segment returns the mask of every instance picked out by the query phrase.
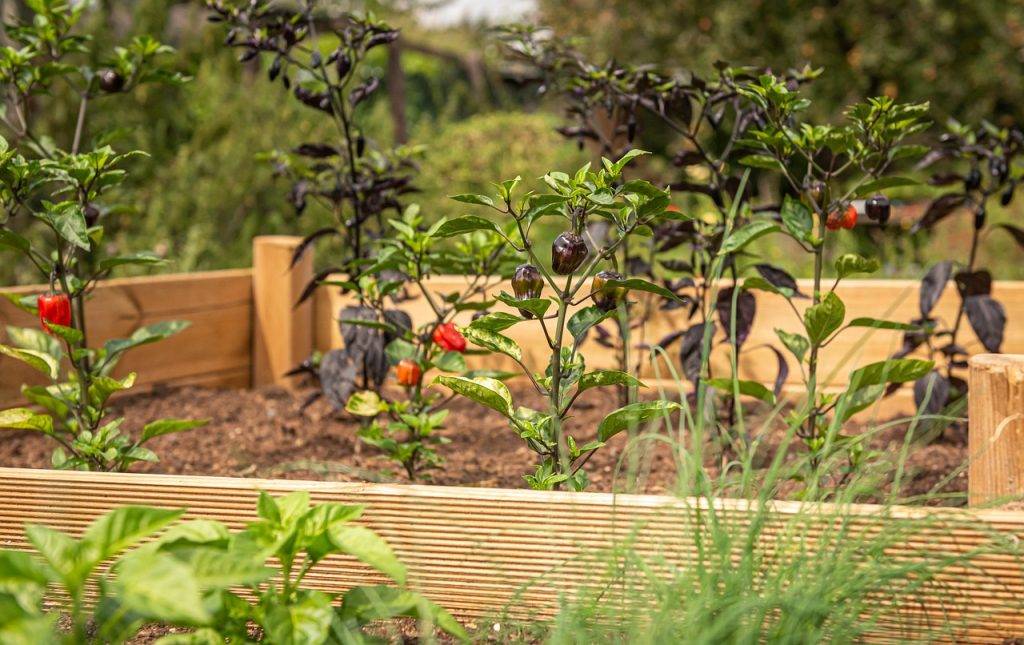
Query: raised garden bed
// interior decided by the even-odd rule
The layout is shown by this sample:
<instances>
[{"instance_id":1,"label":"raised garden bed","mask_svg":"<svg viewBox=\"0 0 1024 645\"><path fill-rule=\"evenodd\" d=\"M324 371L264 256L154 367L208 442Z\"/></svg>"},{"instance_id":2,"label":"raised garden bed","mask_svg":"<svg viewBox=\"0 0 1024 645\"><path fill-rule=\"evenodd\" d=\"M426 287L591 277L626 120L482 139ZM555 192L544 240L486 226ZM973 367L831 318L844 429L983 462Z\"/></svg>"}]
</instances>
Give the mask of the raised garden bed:
<instances>
[{"instance_id":1,"label":"raised garden bed","mask_svg":"<svg viewBox=\"0 0 1024 645\"><path fill-rule=\"evenodd\" d=\"M218 444L189 435L161 438L162 469L175 475L86 473L14 468L0 469L0 538L7 547L25 548L23 522L40 522L75 533L103 512L124 503L189 508L190 516L215 518L237 527L251 517L256 491L310 490L315 500L366 504L365 521L387 538L410 569L412 585L459 616L483 616L509 609L522 618L552 615L560 595L593 583L587 559L628 541L636 552L671 567L690 563L706 502L662 496L544 493L500 488L517 485L523 469L515 462L518 440L502 453L499 420L481 422L479 407L457 404L451 435L469 447L486 441L492 460L472 461L472 452L448 458L461 467L458 477L439 473L437 483L471 485L475 488L282 479L312 475L321 467L301 459L356 468L320 474L327 478L355 479L380 477L367 447L354 459L350 424L329 421L325 408L314 408L304 417L296 414L300 395L279 387L296 385L281 375L312 350L337 346L338 295L323 290L307 308L288 308L300 279L287 277L280 263L289 253L274 253L275 261L249 270L111 281L98 286L90 312L100 312L88 324L96 338L121 335L143 322L175 318L191 319L193 326L170 341L142 349L120 368L124 373L137 366L153 393L120 400L133 417L144 409L180 406L178 413L202 415L202 401L216 410ZM900 602L878 615L872 629L881 641L935 635L927 630L940 623L952 626L944 638L996 642L1024 635L1024 568L1009 544L1024 536L1024 512L937 510L869 506L819 507L811 516L795 502L777 502L760 508L749 502L721 500L712 505L715 515L741 525L765 518L769 529L758 534L766 553L774 553L773 535L800 535L802 547L814 549L837 523L871 532L898 525L906 529L887 552L897 559L945 558L948 566L921 586L908 587ZM896 303L886 318L910 319L917 304L913 282L852 281L840 287L850 316L875 313L878 301ZM846 358L824 369L836 386L853 367L889 356L898 341L898 333L877 330L867 339L855 335L830 354ZM339 557L309 582L333 590L368 581L366 568ZM758 316L749 344L766 343L772 328L792 325L782 302L758 294ZM5 445L5 464L46 465L31 440L19 438ZM1 362L0 401L17 401L17 385L32 378L6 359ZM1024 284L995 283L1010 320L1024 319ZM752 352L740 368L748 376L767 383L774 379L773 357ZM671 488L670 458L654 453L648 483L654 492ZM618 455L610 449L597 460L598 489L611 490ZM904 394L862 414L883 418L910 411L910 398ZM1010 324L1004 344L1005 351L1024 353L1024 328ZM656 316L648 333L654 339L680 324L670 312ZM948 439L946 461L958 464L966 458L961 436ZM27 324L25 315L0 302L0 323ZM593 346L591 365L614 367L612 355ZM229 388L218 394L174 387L191 384ZM201 472L206 464L210 471L244 477L226 478L181 475ZM953 305L951 286L936 312L947 316ZM267 447L274 446L263 461L243 458ZM412 301L407 306L415 321L423 304ZM594 400L594 419L603 414L604 401ZM276 239L268 243L286 248L295 241ZM528 335L516 338L525 349L533 344ZM443 276L431 286L444 290Z\"/></svg>"}]
</instances>

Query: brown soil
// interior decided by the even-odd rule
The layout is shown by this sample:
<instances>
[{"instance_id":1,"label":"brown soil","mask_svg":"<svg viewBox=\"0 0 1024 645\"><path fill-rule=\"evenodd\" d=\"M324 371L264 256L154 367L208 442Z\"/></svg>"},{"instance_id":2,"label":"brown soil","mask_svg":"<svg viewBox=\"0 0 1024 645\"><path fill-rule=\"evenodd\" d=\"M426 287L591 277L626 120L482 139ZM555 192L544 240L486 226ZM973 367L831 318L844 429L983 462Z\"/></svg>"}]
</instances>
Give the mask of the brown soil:
<instances>
[{"instance_id":1,"label":"brown soil","mask_svg":"<svg viewBox=\"0 0 1024 645\"><path fill-rule=\"evenodd\" d=\"M357 425L353 418L333 412L325 402L316 402L303 413L300 409L310 390L293 394L275 387L252 391L187 388L162 389L121 399L114 407L134 427L162 417L209 418L211 424L191 432L157 438L147 445L161 458L158 463L137 465L134 471L155 473L352 481L408 482L401 468L371 447L359 444L355 435ZM499 415L460 397L452 402L446 428L439 433L451 442L437 448L446 461L443 467L423 474L423 482L443 485L524 488L523 474L533 470L535 456ZM931 444L912 446L906 465L904 495L923 495L965 463L966 450L961 432L949 429ZM666 442L649 442L638 456L641 474L636 492L663 493L673 489L676 471L673 450ZM28 432L9 432L0 446L0 466L48 468L53 445L46 437ZM621 434L596 453L587 466L593 491L623 490L627 458L622 457L627 438ZM594 389L578 399L569 428L580 443L588 442L601 419L616 406L613 394ZM902 448L905 426L878 433L869 444L883 455L897 455ZM511 384L516 404L543 407L538 395L521 384ZM942 489L946 493L966 490L966 475L961 471ZM764 453L770 455L781 431L767 432ZM751 419L748 428L764 425ZM714 470L715 457L709 457L709 466Z\"/></svg>"}]
</instances>

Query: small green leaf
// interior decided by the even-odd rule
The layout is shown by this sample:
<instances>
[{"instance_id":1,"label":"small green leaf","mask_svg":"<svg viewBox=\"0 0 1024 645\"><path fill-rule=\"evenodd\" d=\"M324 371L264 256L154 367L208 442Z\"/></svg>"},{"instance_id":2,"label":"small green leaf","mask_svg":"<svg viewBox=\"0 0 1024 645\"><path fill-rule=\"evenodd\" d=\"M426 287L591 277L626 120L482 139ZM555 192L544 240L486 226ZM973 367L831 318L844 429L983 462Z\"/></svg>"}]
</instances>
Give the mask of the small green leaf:
<instances>
[{"instance_id":1,"label":"small green leaf","mask_svg":"<svg viewBox=\"0 0 1024 645\"><path fill-rule=\"evenodd\" d=\"M643 383L631 375L621 371L613 370L596 370L582 376L579 381L578 390L580 392L596 387L615 385L619 385L633 387L647 387Z\"/></svg>"},{"instance_id":2,"label":"small green leaf","mask_svg":"<svg viewBox=\"0 0 1024 645\"><path fill-rule=\"evenodd\" d=\"M776 328L775 332L783 344L796 358L801 363L810 347L810 341L804 336L800 334L792 333Z\"/></svg>"},{"instance_id":3,"label":"small green leaf","mask_svg":"<svg viewBox=\"0 0 1024 645\"><path fill-rule=\"evenodd\" d=\"M375 532L365 527L341 523L336 523L329 528L330 539L341 552L352 556L383 573L400 585L404 585L406 581L406 569L385 540Z\"/></svg>"},{"instance_id":4,"label":"small green leaf","mask_svg":"<svg viewBox=\"0 0 1024 645\"><path fill-rule=\"evenodd\" d=\"M612 164L611 173L616 176L620 174L626 165L635 158L644 155L650 154L649 152L642 150L634 149L625 153L619 160Z\"/></svg>"},{"instance_id":5,"label":"small green leaf","mask_svg":"<svg viewBox=\"0 0 1024 645\"><path fill-rule=\"evenodd\" d=\"M880 268L880 264L878 260L865 258L856 254L845 254L836 259L835 265L839 280L857 273L873 273Z\"/></svg>"},{"instance_id":6,"label":"small green leaf","mask_svg":"<svg viewBox=\"0 0 1024 645\"><path fill-rule=\"evenodd\" d=\"M492 312L473 320L469 326L493 332L500 332L526 319L516 315L500 311L498 312Z\"/></svg>"},{"instance_id":7,"label":"small green leaf","mask_svg":"<svg viewBox=\"0 0 1024 645\"><path fill-rule=\"evenodd\" d=\"M595 306L591 306L579 310L571 316L567 324L567 328L573 337L576 343L581 342L590 328L615 314L615 310L605 311Z\"/></svg>"},{"instance_id":8,"label":"small green leaf","mask_svg":"<svg viewBox=\"0 0 1024 645\"><path fill-rule=\"evenodd\" d=\"M743 286L743 290L760 290L775 294L787 298L791 298L795 295L792 289L783 287L778 287L772 284L763 278L758 276L752 276L745 279Z\"/></svg>"},{"instance_id":9,"label":"small green leaf","mask_svg":"<svg viewBox=\"0 0 1024 645\"><path fill-rule=\"evenodd\" d=\"M86 530L82 537L83 551L96 562L101 562L115 555L165 527L177 519L184 513L184 509L164 509L139 506L122 506L96 519Z\"/></svg>"},{"instance_id":10,"label":"small green leaf","mask_svg":"<svg viewBox=\"0 0 1024 645\"><path fill-rule=\"evenodd\" d=\"M718 255L724 255L737 252L753 241L765 235L779 231L780 229L779 225L765 220L758 220L750 223L735 231L727 238L723 242L718 252Z\"/></svg>"},{"instance_id":11,"label":"small green leaf","mask_svg":"<svg viewBox=\"0 0 1024 645\"><path fill-rule=\"evenodd\" d=\"M53 431L53 421L51 417L47 415L40 415L27 408L14 408L0 411L0 428L38 431L50 435Z\"/></svg>"},{"instance_id":12,"label":"small green leaf","mask_svg":"<svg viewBox=\"0 0 1024 645\"><path fill-rule=\"evenodd\" d=\"M455 351L448 351L443 354L434 361L434 366L443 371L459 373L465 372L467 368L466 360L463 354Z\"/></svg>"},{"instance_id":13,"label":"small green leaf","mask_svg":"<svg viewBox=\"0 0 1024 645\"><path fill-rule=\"evenodd\" d=\"M648 402L640 402L628 405L613 412L604 418L598 428L598 441L605 441L624 429L646 423L680 409L680 404L664 400L657 400Z\"/></svg>"},{"instance_id":14,"label":"small green leaf","mask_svg":"<svg viewBox=\"0 0 1024 645\"><path fill-rule=\"evenodd\" d=\"M851 372L849 378L849 391L851 391L870 386L889 383L903 383L920 379L929 373L934 366L934 361L903 358L901 359L891 359L870 364Z\"/></svg>"},{"instance_id":15,"label":"small green leaf","mask_svg":"<svg viewBox=\"0 0 1024 645\"><path fill-rule=\"evenodd\" d=\"M402 338L398 338L390 342L385 349L385 353L391 365L397 365L402 359L415 359L417 354L417 347L410 342Z\"/></svg>"},{"instance_id":16,"label":"small green leaf","mask_svg":"<svg viewBox=\"0 0 1024 645\"><path fill-rule=\"evenodd\" d=\"M511 339L499 333L479 328L475 328L471 326L462 329L463 334L467 340L477 345L493 351L505 354L512 357L518 361L522 361L522 353L521 349L517 343Z\"/></svg>"},{"instance_id":17,"label":"small green leaf","mask_svg":"<svg viewBox=\"0 0 1024 645\"><path fill-rule=\"evenodd\" d=\"M200 625L209 621L211 617L204 605L202 591L189 566L169 554L151 551L138 551L126 557L117 564L117 575L114 579L118 599L125 609L154 620L176 624Z\"/></svg>"},{"instance_id":18,"label":"small green leaf","mask_svg":"<svg viewBox=\"0 0 1024 645\"><path fill-rule=\"evenodd\" d=\"M446 238L469 233L481 230L495 232L501 232L495 223L485 218L478 216L466 216L446 221L434 234L434 238Z\"/></svg>"},{"instance_id":19,"label":"small green leaf","mask_svg":"<svg viewBox=\"0 0 1024 645\"><path fill-rule=\"evenodd\" d=\"M841 326L845 317L845 306L839 297L833 292L829 292L822 302L807 309L804 314L804 323L808 338L813 345L819 345Z\"/></svg>"},{"instance_id":20,"label":"small green leaf","mask_svg":"<svg viewBox=\"0 0 1024 645\"><path fill-rule=\"evenodd\" d=\"M449 197L453 200L464 203L493 207L494 203L493 199L485 195L477 194L460 194Z\"/></svg>"},{"instance_id":21,"label":"small green leaf","mask_svg":"<svg viewBox=\"0 0 1024 645\"><path fill-rule=\"evenodd\" d=\"M186 431L207 425L210 420L163 419L146 424L143 428L140 444L158 436Z\"/></svg>"},{"instance_id":22,"label":"small green leaf","mask_svg":"<svg viewBox=\"0 0 1024 645\"><path fill-rule=\"evenodd\" d=\"M647 292L655 294L669 300L682 301L675 293L661 286L639 278L631 278L622 280L609 280L605 283L607 288L611 289L623 287L630 290Z\"/></svg>"},{"instance_id":23,"label":"small green leaf","mask_svg":"<svg viewBox=\"0 0 1024 645\"><path fill-rule=\"evenodd\" d=\"M387 406L376 392L369 390L355 392L351 395L346 403L345 410L354 415L369 418L375 417L386 410Z\"/></svg>"},{"instance_id":24,"label":"small green leaf","mask_svg":"<svg viewBox=\"0 0 1024 645\"><path fill-rule=\"evenodd\" d=\"M551 300L545 297L522 299L518 299L513 296L503 292L497 296L498 300L512 307L530 312L536 317L542 318L551 304Z\"/></svg>"},{"instance_id":25,"label":"small green leaf","mask_svg":"<svg viewBox=\"0 0 1024 645\"><path fill-rule=\"evenodd\" d=\"M848 323L848 327L866 327L880 329L907 331L917 331L921 329L921 326L902 322L875 319L868 317L860 317L853 320Z\"/></svg>"},{"instance_id":26,"label":"small green leaf","mask_svg":"<svg viewBox=\"0 0 1024 645\"><path fill-rule=\"evenodd\" d=\"M810 238L813 228L813 218L810 209L803 203L787 195L784 199L782 207L780 210L780 217L786 230L796 239L806 241Z\"/></svg>"},{"instance_id":27,"label":"small green leaf","mask_svg":"<svg viewBox=\"0 0 1024 645\"><path fill-rule=\"evenodd\" d=\"M746 380L737 380L738 390L741 395L749 396L760 400L770 405L774 405L776 401L774 393L764 385L758 382ZM707 385L728 394L732 394L734 390L733 380L728 378L707 379Z\"/></svg>"},{"instance_id":28,"label":"small green leaf","mask_svg":"<svg viewBox=\"0 0 1024 645\"><path fill-rule=\"evenodd\" d=\"M442 385L461 395L471 399L508 417L512 416L513 409L512 398L508 388L500 381L487 377L470 378L457 376L447 376L443 375L436 377L434 383Z\"/></svg>"},{"instance_id":29,"label":"small green leaf","mask_svg":"<svg viewBox=\"0 0 1024 645\"><path fill-rule=\"evenodd\" d=\"M57 359L47 353L34 350L21 349L0 344L0 353L20 361L41 372L46 375L52 380L56 380L59 376L59 365Z\"/></svg>"},{"instance_id":30,"label":"small green leaf","mask_svg":"<svg viewBox=\"0 0 1024 645\"><path fill-rule=\"evenodd\" d=\"M758 154L751 154L743 157L739 159L738 163L742 165L757 168L773 170L780 170L780 165L779 161L770 155Z\"/></svg>"}]
</instances>

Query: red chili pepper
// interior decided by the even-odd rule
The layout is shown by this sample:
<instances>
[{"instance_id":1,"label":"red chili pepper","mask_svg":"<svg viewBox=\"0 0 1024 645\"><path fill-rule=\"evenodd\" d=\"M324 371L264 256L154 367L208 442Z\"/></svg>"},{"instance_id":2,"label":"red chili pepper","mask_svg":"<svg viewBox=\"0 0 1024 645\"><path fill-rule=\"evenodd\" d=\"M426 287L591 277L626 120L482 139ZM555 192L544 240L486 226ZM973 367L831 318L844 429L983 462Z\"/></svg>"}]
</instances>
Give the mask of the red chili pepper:
<instances>
[{"instance_id":1,"label":"red chili pepper","mask_svg":"<svg viewBox=\"0 0 1024 645\"><path fill-rule=\"evenodd\" d=\"M837 230L841 228L848 229L853 229L857 221L858 215L857 209L851 203L841 214L837 211L834 211L829 214L826 221L826 228L830 230Z\"/></svg>"},{"instance_id":2,"label":"red chili pepper","mask_svg":"<svg viewBox=\"0 0 1024 645\"><path fill-rule=\"evenodd\" d=\"M43 294L38 297L37 304L42 329L48 333L53 333L47 323L51 323L62 326L69 327L72 319L70 298L65 294L59 292L54 294Z\"/></svg>"},{"instance_id":3,"label":"red chili pepper","mask_svg":"<svg viewBox=\"0 0 1024 645\"><path fill-rule=\"evenodd\" d=\"M433 341L439 346L447 351L454 351L462 353L466 350L466 340L456 328L453 323L443 323L436 328L433 334Z\"/></svg>"},{"instance_id":4,"label":"red chili pepper","mask_svg":"<svg viewBox=\"0 0 1024 645\"><path fill-rule=\"evenodd\" d=\"M396 367L396 375L399 383L406 387L414 387L419 384L422 376L422 370L417 362L409 358L405 358L400 361Z\"/></svg>"}]
</instances>

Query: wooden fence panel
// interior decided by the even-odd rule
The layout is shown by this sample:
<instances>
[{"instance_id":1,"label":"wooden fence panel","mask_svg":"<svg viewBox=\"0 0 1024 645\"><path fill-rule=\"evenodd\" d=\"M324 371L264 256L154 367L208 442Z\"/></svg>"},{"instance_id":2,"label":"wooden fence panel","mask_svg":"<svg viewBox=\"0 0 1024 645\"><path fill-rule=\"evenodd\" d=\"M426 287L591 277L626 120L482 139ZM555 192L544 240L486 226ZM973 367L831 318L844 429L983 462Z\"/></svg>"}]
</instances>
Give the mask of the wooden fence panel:
<instances>
[{"instance_id":1,"label":"wooden fence panel","mask_svg":"<svg viewBox=\"0 0 1024 645\"><path fill-rule=\"evenodd\" d=\"M120 375L136 370L140 384L196 384L224 387L245 387L249 386L252 360L252 272L248 269L109 280L99 284L87 303L87 325L90 346L97 346L107 339L128 336L139 327L164 320L181 319L190 321L192 325L180 334L167 340L138 348L129 352L116 371ZM43 376L12 359L0 358L0 406L19 402L21 383L43 383ZM9 325L38 327L38 320L19 310L6 300L0 300L0 330ZM42 292L46 287L33 285L4 289L6 293L29 294Z\"/></svg>"},{"instance_id":2,"label":"wooden fence panel","mask_svg":"<svg viewBox=\"0 0 1024 645\"><path fill-rule=\"evenodd\" d=\"M768 345L784 350L775 333L776 328L791 332L802 332L801 322L781 296L756 291L757 309L753 328L742 353L739 366L741 377L772 385L777 375L777 360ZM859 317L870 317L907 322L919 317L918 282L907 280L847 280L836 291L846 304L846 321ZM902 331L850 329L843 332L821 355L822 384L829 390L845 385L850 371L866 364L887 359L902 346ZM1008 353L1024 353L1024 324L1014 324L1024 320L1024 282L996 281L993 287L993 296L1005 305L1008 321L1002 351ZM342 345L337 320L340 308L354 302L334 289L321 289L316 298L314 344L322 352ZM548 348L536 322L524 322L504 332L521 345L525 364L542 371ZM690 326L684 309L669 311L655 310L642 337L634 336L636 342L656 343L670 333ZM590 340L586 346L588 368L618 368L616 353ZM933 316L951 326L958 306L956 287L950 283L933 311ZM439 276L427 281L429 288L442 293L461 290L466 283L465 277ZM431 319L432 311L421 296L401 305L420 324ZM470 366L517 370L513 361L501 355L470 359ZM961 328L961 344L972 353L985 351L965 319ZM721 346L713 353L713 370L720 375L730 372L727 346ZM792 357L786 352L790 367L786 390L794 393L802 392L801 377ZM887 401L888 409L908 412L913 409L908 387L900 395ZM650 361L645 361L641 372L644 378L651 379L655 372ZM489 291L492 296L502 291L511 292L510 285L504 281ZM678 369L678 342L668 350ZM800 289L807 294L811 291L812 281L800 280ZM810 303L809 299L796 301L798 311L803 312ZM471 314L467 311L456 320L461 324L468 324ZM668 378L668 370L661 364L659 377ZM716 339L724 339L724 331L718 326ZM494 309L509 309L499 302ZM609 332L615 330L606 323Z\"/></svg>"},{"instance_id":3,"label":"wooden fence panel","mask_svg":"<svg viewBox=\"0 0 1024 645\"><path fill-rule=\"evenodd\" d=\"M557 609L558 595L595 582L592 563L602 561L601 552L629 540L635 553L682 568L696 559L694 539L696 508L707 516L707 502L666 497L446 487L68 472L0 468L0 545L7 548L29 549L22 527L25 522L40 523L75 534L102 513L124 503L189 508L188 517L217 519L237 529L253 518L258 489L278 494L307 489L315 502L331 501L366 505L363 521L385 537L409 569L410 584L460 617L478 617L510 609L516 618L548 617ZM909 597L898 599L896 607L874 626L878 642L906 641L942 624L944 619L963 620L964 631L946 634L946 639L996 643L1024 635L1024 568L1019 558L1006 554L970 555L963 561L951 563L936 579ZM797 515L799 503L778 501L771 507L759 546L769 556L773 548L795 543L771 541L775 535L823 545L838 520L867 532L878 531L894 522L918 521L887 551L897 562L971 554L996 541L1014 542L1024 536L1024 513L1009 511L967 511L857 506L839 512L825 505L818 516ZM305 579L313 587L336 592L355 585L379 582L381 578L353 560L333 556L316 567ZM713 506L720 520L743 527L752 518L749 502L722 499ZM892 600L892 591L880 593L880 603Z\"/></svg>"}]
</instances>

